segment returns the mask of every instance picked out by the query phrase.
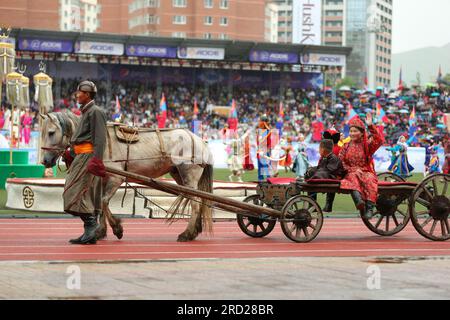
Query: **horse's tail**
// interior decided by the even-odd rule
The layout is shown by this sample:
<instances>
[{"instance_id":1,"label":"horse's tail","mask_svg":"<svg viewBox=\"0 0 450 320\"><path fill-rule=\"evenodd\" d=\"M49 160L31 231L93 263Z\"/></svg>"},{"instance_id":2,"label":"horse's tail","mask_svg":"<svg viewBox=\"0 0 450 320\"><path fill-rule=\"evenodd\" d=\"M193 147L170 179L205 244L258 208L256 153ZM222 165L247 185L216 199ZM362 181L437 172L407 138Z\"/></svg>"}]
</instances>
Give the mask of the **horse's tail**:
<instances>
[{"instance_id":1,"label":"horse's tail","mask_svg":"<svg viewBox=\"0 0 450 320\"><path fill-rule=\"evenodd\" d=\"M208 233L212 233L213 222L212 219L212 209L209 201L202 198L200 208L200 215L202 223L202 229ZM198 184L198 190L206 192L213 193L213 164L206 164L201 177Z\"/></svg>"}]
</instances>

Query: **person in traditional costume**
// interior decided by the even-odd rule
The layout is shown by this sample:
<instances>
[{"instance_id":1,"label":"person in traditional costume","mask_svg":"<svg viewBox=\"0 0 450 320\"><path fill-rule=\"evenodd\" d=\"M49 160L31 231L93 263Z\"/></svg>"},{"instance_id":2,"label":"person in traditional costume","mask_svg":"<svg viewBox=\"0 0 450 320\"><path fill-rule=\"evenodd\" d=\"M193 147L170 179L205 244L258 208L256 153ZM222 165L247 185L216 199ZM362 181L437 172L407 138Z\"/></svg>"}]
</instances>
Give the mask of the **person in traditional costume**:
<instances>
[{"instance_id":1,"label":"person in traditional costume","mask_svg":"<svg viewBox=\"0 0 450 320\"><path fill-rule=\"evenodd\" d=\"M442 144L442 145L444 149L445 158L444 163L442 168L442 172L445 174L450 174L450 140L448 136L447 135L443 137Z\"/></svg>"},{"instance_id":2,"label":"person in traditional costume","mask_svg":"<svg viewBox=\"0 0 450 320\"><path fill-rule=\"evenodd\" d=\"M377 151L384 141L383 137L378 130L373 124L372 114L367 113L366 123L371 134L371 138L368 138L366 127L360 118L354 118L349 121L351 141L342 148L339 156L342 161L347 174L341 182L341 189L351 191L352 198L356 207L362 214L365 218L369 219L374 216L375 205L378 195L378 179L374 167L373 154Z\"/></svg>"},{"instance_id":3,"label":"person in traditional costume","mask_svg":"<svg viewBox=\"0 0 450 320\"><path fill-rule=\"evenodd\" d=\"M25 114L21 117L22 129L22 141L26 144L24 145L29 146L29 144L31 136L31 127L33 122L33 118L30 113L30 109L28 108L27 107Z\"/></svg>"},{"instance_id":4,"label":"person in traditional costume","mask_svg":"<svg viewBox=\"0 0 450 320\"><path fill-rule=\"evenodd\" d=\"M306 172L311 165L310 164L308 160L306 149L307 149L307 146L305 142L305 137L301 132L298 137L298 152L295 158L294 164L292 169L298 179L302 180L303 179Z\"/></svg>"},{"instance_id":5,"label":"person in traditional costume","mask_svg":"<svg viewBox=\"0 0 450 320\"><path fill-rule=\"evenodd\" d=\"M257 151L258 173L258 180L263 181L273 175L273 171L271 163L271 146L272 148L271 139L272 141L271 133L271 129L268 123L268 119L266 115L263 115L261 118L257 128Z\"/></svg>"},{"instance_id":6,"label":"person in traditional costume","mask_svg":"<svg viewBox=\"0 0 450 320\"><path fill-rule=\"evenodd\" d=\"M243 156L244 158L243 169L246 171L253 171L254 169L254 165L252 160L251 153L252 145L250 141L250 129L247 129L247 130L242 139L243 139L244 143L244 152Z\"/></svg>"},{"instance_id":7,"label":"person in traditional costume","mask_svg":"<svg viewBox=\"0 0 450 320\"><path fill-rule=\"evenodd\" d=\"M431 156L427 173L427 175L433 175L431 174L441 173L440 167L440 163L439 159L438 152L439 147L437 145L433 145L429 147L430 153Z\"/></svg>"},{"instance_id":8,"label":"person in traditional costume","mask_svg":"<svg viewBox=\"0 0 450 320\"><path fill-rule=\"evenodd\" d=\"M390 169L394 174L398 175L403 178L411 177L412 175L411 173L415 168L409 163L407 154L408 144L407 140L405 135L401 135L395 147L389 149L393 151L398 152L393 165Z\"/></svg>"},{"instance_id":9,"label":"person in traditional costume","mask_svg":"<svg viewBox=\"0 0 450 320\"><path fill-rule=\"evenodd\" d=\"M322 134L323 139L325 139L333 141L333 154L337 155L338 157L342 148L339 143L341 139L341 133L338 131L333 127L332 128L326 131ZM332 212L332 209L335 197L335 193L327 193L326 198L326 203L323 209L324 212Z\"/></svg>"},{"instance_id":10,"label":"person in traditional costume","mask_svg":"<svg viewBox=\"0 0 450 320\"><path fill-rule=\"evenodd\" d=\"M97 217L102 211L103 183L102 178L106 176L105 167L103 161L103 156L106 144L107 117L105 113L94 101L97 91L95 84L90 81L82 81L77 88L77 101L80 105L82 114L80 122L72 138L70 149L67 149L64 156L69 166L68 174L66 178L63 195L64 207L64 211L75 216L79 216L84 223L84 233L78 238L68 241L72 244L96 244L96 231L98 227Z\"/></svg>"},{"instance_id":11,"label":"person in traditional costume","mask_svg":"<svg viewBox=\"0 0 450 320\"><path fill-rule=\"evenodd\" d=\"M233 138L230 143L231 155L229 156L228 163L229 169L231 173L229 177L230 182L234 182L233 177L237 177L238 182L243 182L242 179L243 167L242 160L243 158L241 150L241 143L238 132L236 131Z\"/></svg>"},{"instance_id":12,"label":"person in traditional costume","mask_svg":"<svg viewBox=\"0 0 450 320\"><path fill-rule=\"evenodd\" d=\"M292 153L294 149L292 145L292 139L293 138L289 137L287 139L287 145L282 147L282 149L284 152L284 157L279 161L280 166L284 167L286 173L290 171L292 163L293 163L291 153Z\"/></svg>"}]
</instances>

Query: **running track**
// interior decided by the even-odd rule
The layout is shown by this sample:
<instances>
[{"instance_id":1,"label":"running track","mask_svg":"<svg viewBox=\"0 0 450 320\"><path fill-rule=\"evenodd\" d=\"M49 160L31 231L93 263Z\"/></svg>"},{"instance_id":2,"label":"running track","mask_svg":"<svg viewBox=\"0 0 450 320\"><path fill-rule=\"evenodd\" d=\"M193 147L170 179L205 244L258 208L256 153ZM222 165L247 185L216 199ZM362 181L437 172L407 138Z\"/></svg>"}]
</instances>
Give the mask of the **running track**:
<instances>
[{"instance_id":1,"label":"running track","mask_svg":"<svg viewBox=\"0 0 450 320\"><path fill-rule=\"evenodd\" d=\"M109 261L177 259L294 257L348 257L389 256L450 256L450 242L432 242L420 236L410 224L400 235L389 238L380 237L370 232L359 219L338 219L326 218L321 233L313 242L306 244L293 243L285 237L278 224L270 235L262 239L252 239L242 233L235 221L219 222L214 223L214 236L200 236L196 241L188 243L176 243L177 235L184 230L187 222L181 221L169 226L163 220L135 219L128 219L124 221L125 234L122 240L117 240L109 229L108 238L93 245L68 245L68 239L78 237L82 232L82 222L78 219L0 219L0 261Z\"/></svg>"}]
</instances>

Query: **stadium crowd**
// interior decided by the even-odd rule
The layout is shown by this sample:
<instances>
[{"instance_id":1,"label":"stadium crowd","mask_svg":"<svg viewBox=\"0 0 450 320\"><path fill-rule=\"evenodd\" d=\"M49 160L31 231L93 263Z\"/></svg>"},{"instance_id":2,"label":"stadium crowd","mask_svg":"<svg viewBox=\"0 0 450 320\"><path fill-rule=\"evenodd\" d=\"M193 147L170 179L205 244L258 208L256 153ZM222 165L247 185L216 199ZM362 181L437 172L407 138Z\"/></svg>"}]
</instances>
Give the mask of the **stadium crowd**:
<instances>
[{"instance_id":1,"label":"stadium crowd","mask_svg":"<svg viewBox=\"0 0 450 320\"><path fill-rule=\"evenodd\" d=\"M194 105L194 99L198 104L198 113L195 117L201 121L207 137L212 139L219 138L223 129L227 123L227 116L215 113L215 106L230 106L233 98L236 102L239 127L253 127L264 113L274 128L277 123L283 122L283 135L296 139L300 133L304 133L307 142L320 140L320 132L315 132L332 126L345 133L345 125L351 109L363 118L367 112L372 112L379 123L383 125L387 144L393 144L401 134L414 134L420 137L433 137L439 141L447 132L444 115L449 112L450 102L449 88L437 87L429 87L423 90L407 89L400 92L371 91L353 90L339 90L334 98L330 90L295 90L288 88L281 96L279 92L271 92L266 88L254 88L250 89L234 88L232 93L228 92L228 88L213 86L196 88L180 85L163 85L159 92L156 87L149 87L139 82L112 82L108 97L107 82L97 81L98 90L97 103L106 107L109 119L116 119L121 114L119 121L140 126L151 127L157 125L161 92L164 92L167 103L167 114L166 127L190 128L192 124ZM55 101L54 111L69 109L78 113L74 93L79 79L61 80L61 99ZM6 122L1 120L6 114L7 103L3 100L0 112L0 124ZM31 108L34 113L34 128L37 128L36 106L32 103ZM415 110L414 131L410 128L411 113ZM411 146L420 145L420 139L416 139ZM280 102L282 102L283 116L280 117ZM317 122L324 124L317 127ZM382 110L382 116L378 113Z\"/></svg>"}]
</instances>

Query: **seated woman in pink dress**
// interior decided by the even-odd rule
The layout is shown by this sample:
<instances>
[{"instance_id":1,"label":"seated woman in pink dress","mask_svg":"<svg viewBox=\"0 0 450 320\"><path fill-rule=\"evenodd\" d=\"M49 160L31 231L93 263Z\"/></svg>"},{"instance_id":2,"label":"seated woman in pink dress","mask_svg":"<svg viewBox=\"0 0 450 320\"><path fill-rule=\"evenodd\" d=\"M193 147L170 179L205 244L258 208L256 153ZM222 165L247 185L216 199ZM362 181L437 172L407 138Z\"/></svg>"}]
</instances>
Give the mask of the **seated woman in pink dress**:
<instances>
[{"instance_id":1,"label":"seated woman in pink dress","mask_svg":"<svg viewBox=\"0 0 450 320\"><path fill-rule=\"evenodd\" d=\"M349 122L350 130L350 135L351 141L343 147L339 155L343 163L344 167L348 173L341 182L341 189L348 190L352 190L351 194L355 205L365 218L369 219L373 217L378 193L378 180L374 168L373 155L383 143L384 139L376 127L372 122L372 116L369 112L366 121L372 137L368 138L365 124L358 118L354 118Z\"/></svg>"}]
</instances>

